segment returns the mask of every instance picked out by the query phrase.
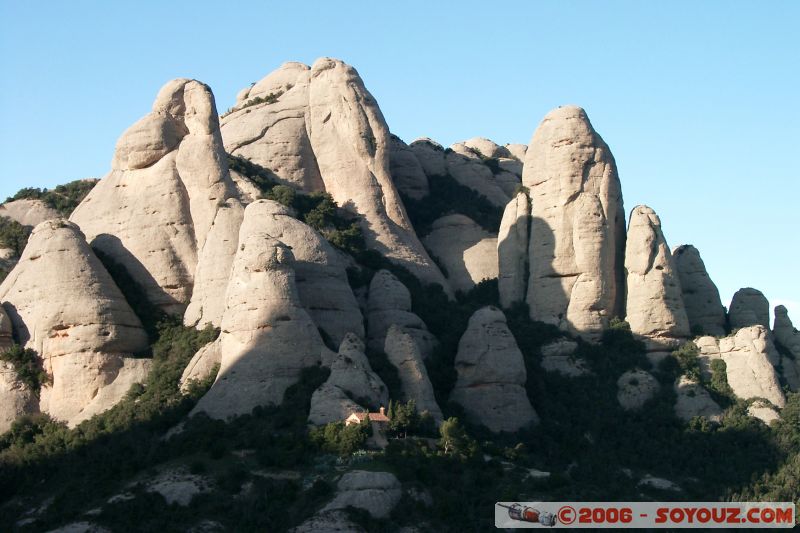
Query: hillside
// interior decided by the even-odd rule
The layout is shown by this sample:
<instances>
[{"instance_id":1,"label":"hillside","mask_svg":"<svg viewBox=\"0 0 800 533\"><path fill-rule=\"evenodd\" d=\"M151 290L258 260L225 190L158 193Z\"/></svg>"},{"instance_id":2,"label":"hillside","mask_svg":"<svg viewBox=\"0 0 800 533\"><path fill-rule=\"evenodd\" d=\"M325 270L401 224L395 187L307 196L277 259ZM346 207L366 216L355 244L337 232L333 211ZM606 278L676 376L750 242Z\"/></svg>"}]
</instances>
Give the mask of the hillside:
<instances>
[{"instance_id":1,"label":"hillside","mask_svg":"<svg viewBox=\"0 0 800 533\"><path fill-rule=\"evenodd\" d=\"M495 501L793 501L800 505L800 336L783 305L773 310L761 291L745 286L726 307L695 246L668 244L669 223L644 204L626 210L614 155L581 107L564 105L543 116L527 146L473 138L446 148L426 137L407 143L391 133L380 109L353 66L324 57L311 66L289 62L239 93L235 106L219 115L211 88L198 80L176 79L163 85L150 112L120 135L108 175L47 190L25 188L0 207L0 529L11 531L483 531L492 528Z\"/></svg>"}]
</instances>

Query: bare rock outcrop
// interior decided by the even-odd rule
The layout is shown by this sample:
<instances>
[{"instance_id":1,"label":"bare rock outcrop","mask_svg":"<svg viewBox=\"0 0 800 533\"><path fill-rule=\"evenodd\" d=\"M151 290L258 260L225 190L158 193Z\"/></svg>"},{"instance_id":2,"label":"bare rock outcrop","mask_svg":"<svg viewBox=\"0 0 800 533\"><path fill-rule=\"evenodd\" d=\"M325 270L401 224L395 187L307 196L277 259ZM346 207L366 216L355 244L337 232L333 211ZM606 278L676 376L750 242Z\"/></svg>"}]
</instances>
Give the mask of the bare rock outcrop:
<instances>
[{"instance_id":1,"label":"bare rock outcrop","mask_svg":"<svg viewBox=\"0 0 800 533\"><path fill-rule=\"evenodd\" d=\"M721 420L722 414L722 409L711 397L707 390L699 383L684 375L677 379L674 385L674 389L677 398L675 406L675 414L684 421L688 421L695 417L703 417L713 421L717 421Z\"/></svg>"},{"instance_id":2,"label":"bare rock outcrop","mask_svg":"<svg viewBox=\"0 0 800 533\"><path fill-rule=\"evenodd\" d=\"M789 355L781 354L781 362L782 374L790 388L794 391L800 391L800 332L795 329L785 306L779 305L774 308L774 317L773 334L775 341L781 345L783 349L789 352Z\"/></svg>"},{"instance_id":3,"label":"bare rock outcrop","mask_svg":"<svg viewBox=\"0 0 800 533\"><path fill-rule=\"evenodd\" d=\"M689 323L683 302L681 284L675 264L661 229L660 219L654 211L646 206L638 206L632 211L628 232L625 259L625 267L627 274L627 300L626 304L627 320L634 335L641 337L645 341L649 352L668 352L690 337Z\"/></svg>"},{"instance_id":4,"label":"bare rock outcrop","mask_svg":"<svg viewBox=\"0 0 800 533\"><path fill-rule=\"evenodd\" d=\"M774 308L774 313L773 334L776 340L793 355L796 359L800 360L800 332L793 325L792 321L788 315L788 310L784 305L779 305Z\"/></svg>"},{"instance_id":5,"label":"bare rock outcrop","mask_svg":"<svg viewBox=\"0 0 800 533\"><path fill-rule=\"evenodd\" d=\"M389 160L391 176L399 192L415 200L420 200L429 194L428 178L414 151L397 136L391 135Z\"/></svg>"},{"instance_id":6,"label":"bare rock outcrop","mask_svg":"<svg viewBox=\"0 0 800 533\"><path fill-rule=\"evenodd\" d=\"M447 174L447 166L445 160L445 149L437 142L429 138L419 138L412 142L409 147L415 155L420 163L426 175L430 178L437 176L442 176Z\"/></svg>"},{"instance_id":7,"label":"bare rock outcrop","mask_svg":"<svg viewBox=\"0 0 800 533\"><path fill-rule=\"evenodd\" d=\"M4 433L10 429L14 421L21 416L38 411L38 399L35 393L24 383L20 380L12 364L0 360L0 434Z\"/></svg>"},{"instance_id":8,"label":"bare rock outcrop","mask_svg":"<svg viewBox=\"0 0 800 533\"><path fill-rule=\"evenodd\" d=\"M1 352L11 347L13 343L13 327L10 319L2 306L0 306L0 352Z\"/></svg>"},{"instance_id":9,"label":"bare rock outcrop","mask_svg":"<svg viewBox=\"0 0 800 533\"><path fill-rule=\"evenodd\" d=\"M499 309L489 306L476 311L470 319L467 329L460 340L455 363L458 379L449 399L464 408L468 417L495 432L513 432L531 424L538 423L538 417L530 403L525 388L527 374L523 357L512 334L507 326L505 316Z\"/></svg>"},{"instance_id":10,"label":"bare rock outcrop","mask_svg":"<svg viewBox=\"0 0 800 533\"><path fill-rule=\"evenodd\" d=\"M336 345L342 343L347 333L353 333L362 338L365 334L362 314L348 282L345 263L338 252L315 230L294 218L288 208L276 202L268 200L260 200L248 206L248 212L259 219L260 227L270 235L290 247L294 258L295 279L301 303L309 313L316 324L327 333Z\"/></svg>"},{"instance_id":11,"label":"bare rock outcrop","mask_svg":"<svg viewBox=\"0 0 800 533\"><path fill-rule=\"evenodd\" d=\"M541 365L542 369L548 372L555 372L567 377L579 377L591 373L585 360L575 355L578 346L577 342L565 338L561 338L542 346L541 351L542 356Z\"/></svg>"},{"instance_id":12,"label":"bare rock outcrop","mask_svg":"<svg viewBox=\"0 0 800 533\"><path fill-rule=\"evenodd\" d=\"M625 372L621 375L617 382L617 400L624 410L637 410L644 406L645 403L654 397L660 388L657 380L649 373L643 370L634 370Z\"/></svg>"},{"instance_id":13,"label":"bare rock outcrop","mask_svg":"<svg viewBox=\"0 0 800 533\"><path fill-rule=\"evenodd\" d=\"M775 367L780 362L780 355L775 348L766 328L757 325L741 328L733 335L720 339L708 336L697 339L695 343L701 352L698 357L702 369L708 369L713 359L722 359L725 363L728 383L736 396L742 399L763 398L769 401L774 405L781 408L786 404Z\"/></svg>"},{"instance_id":14,"label":"bare rock outcrop","mask_svg":"<svg viewBox=\"0 0 800 533\"><path fill-rule=\"evenodd\" d=\"M202 382L209 378L215 378L221 365L222 354L219 341L217 340L202 347L193 357L185 369L181 377L180 382L181 391L185 393L189 391L193 382Z\"/></svg>"},{"instance_id":15,"label":"bare rock outcrop","mask_svg":"<svg viewBox=\"0 0 800 533\"><path fill-rule=\"evenodd\" d=\"M349 333L345 337L341 344L337 355L331 364L331 373L327 381L329 385L335 386L350 394L357 400L362 399L369 403L363 407L370 407L374 410L382 406L388 406L389 397L387 388L379 376L374 373L364 352L366 346L355 334Z\"/></svg>"},{"instance_id":16,"label":"bare rock outcrop","mask_svg":"<svg viewBox=\"0 0 800 533\"><path fill-rule=\"evenodd\" d=\"M500 302L504 308L508 308L515 302L525 301L526 288L525 283L527 274L530 215L530 200L525 192L521 191L508 203L504 211L497 239L498 273L498 287Z\"/></svg>"},{"instance_id":17,"label":"bare rock outcrop","mask_svg":"<svg viewBox=\"0 0 800 533\"><path fill-rule=\"evenodd\" d=\"M42 359L44 369L52 379L52 385L43 386L40 397L40 410L73 425L112 406L123 397L131 385L144 379L150 367L150 360L129 357L148 348L148 340L140 322L111 278L86 242L84 236L76 225L62 220L41 222L34 230L19 263L0 286L0 299L12 323L20 344L37 352Z\"/></svg>"},{"instance_id":18,"label":"bare rock outcrop","mask_svg":"<svg viewBox=\"0 0 800 533\"><path fill-rule=\"evenodd\" d=\"M374 373L364 352L365 348L364 343L354 334L348 332L341 344L338 353L330 365L331 369L330 375L324 384L316 390L312 396L310 411L308 419L311 424L320 425L344 420L354 412L375 411L380 407L387 407L389 399L388 389L378 375Z\"/></svg>"},{"instance_id":19,"label":"bare rock outcrop","mask_svg":"<svg viewBox=\"0 0 800 533\"><path fill-rule=\"evenodd\" d=\"M0 204L0 217L7 217L15 221L24 226L28 226L33 227L44 221L61 217L59 212L45 204L42 200L36 199L20 199Z\"/></svg>"},{"instance_id":20,"label":"bare rock outcrop","mask_svg":"<svg viewBox=\"0 0 800 533\"><path fill-rule=\"evenodd\" d=\"M329 384L325 382L312 394L308 419L309 423L315 425L323 425L344 420L354 412L362 412L367 410L349 397L345 391L334 385Z\"/></svg>"},{"instance_id":21,"label":"bare rock outcrop","mask_svg":"<svg viewBox=\"0 0 800 533\"><path fill-rule=\"evenodd\" d=\"M509 153L511 158L518 160L520 162L524 162L528 146L523 144L514 143L504 145L506 149Z\"/></svg>"},{"instance_id":22,"label":"bare rock outcrop","mask_svg":"<svg viewBox=\"0 0 800 533\"><path fill-rule=\"evenodd\" d=\"M396 325L392 325L388 331L385 342L384 351L391 364L397 368L403 393L401 400L405 402L411 400L415 401L417 410L421 413L427 411L438 424L443 420L442 412L436 401L435 395L417 343L413 337Z\"/></svg>"},{"instance_id":23,"label":"bare rock outcrop","mask_svg":"<svg viewBox=\"0 0 800 533\"><path fill-rule=\"evenodd\" d=\"M226 150L231 154L245 158L269 171L277 182L290 185L307 192L326 190L307 130L307 118L309 103L310 67L296 62L287 62L254 85L241 91L234 108L221 119L221 128Z\"/></svg>"},{"instance_id":24,"label":"bare rock outcrop","mask_svg":"<svg viewBox=\"0 0 800 533\"><path fill-rule=\"evenodd\" d=\"M462 145L453 145L450 151L445 154L447 172L455 181L485 197L493 206L504 207L510 199L491 169L471 150Z\"/></svg>"},{"instance_id":25,"label":"bare rock outcrop","mask_svg":"<svg viewBox=\"0 0 800 533\"><path fill-rule=\"evenodd\" d=\"M124 266L142 287L150 301L169 313L182 313L191 296L198 253L202 249L220 206L235 193L222 143L213 95L207 86L195 80L177 79L166 84L158 94L151 112L133 125L118 140L110 174L100 181L72 214L71 220L78 224L92 245Z\"/></svg>"},{"instance_id":26,"label":"bare rock outcrop","mask_svg":"<svg viewBox=\"0 0 800 533\"><path fill-rule=\"evenodd\" d=\"M244 216L244 206L241 201L235 198L231 198L220 206L205 243L200 251L194 277L194 286L190 301L184 314L184 321L186 325L202 327L208 323L219 328L225 309L226 301L225 297L230 277L233 261L238 245L239 232Z\"/></svg>"},{"instance_id":27,"label":"bare rock outcrop","mask_svg":"<svg viewBox=\"0 0 800 533\"><path fill-rule=\"evenodd\" d=\"M363 317L347 280L346 265L338 252L315 230L295 218L291 209L273 200L255 200L246 209L254 225L291 248L294 259L295 281L301 302L318 326L328 334L334 343L341 343L347 333L352 332L363 338L364 334ZM216 326L220 325L225 307L225 292L229 283L230 272L238 241L238 234L244 215L244 209L238 200L230 199L225 209L220 209L207 242L201 254L197 269L195 290L185 316L185 323L192 325L202 325L208 322Z\"/></svg>"},{"instance_id":28,"label":"bare rock outcrop","mask_svg":"<svg viewBox=\"0 0 800 533\"><path fill-rule=\"evenodd\" d=\"M375 100L367 90L355 69L336 59L321 58L310 67L297 63L288 63L240 94L238 103L221 123L227 151L247 158L270 171L276 179L307 191L325 190L342 206L362 216L362 227L367 245L409 270L426 283L437 283L449 290L443 277L416 237L391 177L390 168L391 143L388 128Z\"/></svg>"},{"instance_id":29,"label":"bare rock outcrop","mask_svg":"<svg viewBox=\"0 0 800 533\"><path fill-rule=\"evenodd\" d=\"M373 277L370 283L367 305L367 344L374 350L383 350L388 331L392 325L398 326L415 340L423 357L427 359L438 342L421 319L411 311L412 305L411 296L407 288L389 270L380 270Z\"/></svg>"},{"instance_id":30,"label":"bare rock outcrop","mask_svg":"<svg viewBox=\"0 0 800 533\"><path fill-rule=\"evenodd\" d=\"M672 254L679 278L682 291L682 297L691 330L700 330L704 334L715 336L725 336L726 315L717 288L706 271L705 265L697 249L691 245L682 245L673 250Z\"/></svg>"},{"instance_id":31,"label":"bare rock outcrop","mask_svg":"<svg viewBox=\"0 0 800 533\"><path fill-rule=\"evenodd\" d=\"M625 224L621 188L614 159L607 145L594 130L585 112L579 107L565 105L547 114L535 132L526 153L523 171L523 185L529 188L532 206L532 217L529 248L530 270L527 299L533 319L552 324L595 340L613 316L621 316L624 280L623 262L624 258Z\"/></svg>"},{"instance_id":32,"label":"bare rock outcrop","mask_svg":"<svg viewBox=\"0 0 800 533\"><path fill-rule=\"evenodd\" d=\"M467 292L483 280L498 278L497 237L489 233L467 216L460 214L452 214L440 218L433 222L430 233L423 238L423 242L432 255L437 258L444 267L448 281L453 290Z\"/></svg>"},{"instance_id":33,"label":"bare rock outcrop","mask_svg":"<svg viewBox=\"0 0 800 533\"><path fill-rule=\"evenodd\" d=\"M297 381L303 368L320 364L327 350L312 320L301 304L295 283L294 260L291 250L284 244L272 237L262 228L257 206L253 204L246 209L226 296L226 306L221 325L222 332L218 340L221 354L219 372L213 385L192 412L203 411L213 418L224 419L237 415L250 413L254 407L281 403L286 389Z\"/></svg>"},{"instance_id":34,"label":"bare rock outcrop","mask_svg":"<svg viewBox=\"0 0 800 533\"><path fill-rule=\"evenodd\" d=\"M333 500L323 508L322 512L345 509L350 506L367 511L375 518L386 518L399 502L402 496L402 488L400 482L392 473L383 472L352 470L344 474L337 483L337 493Z\"/></svg>"},{"instance_id":35,"label":"bare rock outcrop","mask_svg":"<svg viewBox=\"0 0 800 533\"><path fill-rule=\"evenodd\" d=\"M729 322L732 329L742 328L756 325L760 325L765 328L769 328L769 302L762 292L750 287L738 290L734 295L731 302L729 312Z\"/></svg>"}]
</instances>

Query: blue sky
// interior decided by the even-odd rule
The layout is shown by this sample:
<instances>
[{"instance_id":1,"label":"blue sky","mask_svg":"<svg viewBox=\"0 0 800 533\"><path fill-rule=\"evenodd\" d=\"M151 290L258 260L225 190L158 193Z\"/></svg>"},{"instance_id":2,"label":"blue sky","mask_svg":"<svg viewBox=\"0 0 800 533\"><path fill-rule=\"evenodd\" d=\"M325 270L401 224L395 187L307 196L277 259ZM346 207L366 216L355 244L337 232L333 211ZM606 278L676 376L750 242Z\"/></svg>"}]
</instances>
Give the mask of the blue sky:
<instances>
[{"instance_id":1,"label":"blue sky","mask_svg":"<svg viewBox=\"0 0 800 533\"><path fill-rule=\"evenodd\" d=\"M106 174L118 135L148 111L158 89L172 77L193 77L211 85L220 111L233 104L236 92L290 59L310 63L320 56L338 57L355 66L378 101L393 132L407 140L429 135L446 145L474 136L486 136L498 142L528 142L541 117L550 109L569 102L583 106L617 158L627 211L644 202L658 211L670 246L688 242L698 246L726 304L737 287L752 286L763 290L772 303L787 303L796 323L800 322L800 300L798 227L800 220L800 109L797 101L800 82L800 2L650 2L638 1L468 2L243 2L224 4L201 2L0 1L0 198L24 186L50 187L73 179Z\"/></svg>"}]
</instances>

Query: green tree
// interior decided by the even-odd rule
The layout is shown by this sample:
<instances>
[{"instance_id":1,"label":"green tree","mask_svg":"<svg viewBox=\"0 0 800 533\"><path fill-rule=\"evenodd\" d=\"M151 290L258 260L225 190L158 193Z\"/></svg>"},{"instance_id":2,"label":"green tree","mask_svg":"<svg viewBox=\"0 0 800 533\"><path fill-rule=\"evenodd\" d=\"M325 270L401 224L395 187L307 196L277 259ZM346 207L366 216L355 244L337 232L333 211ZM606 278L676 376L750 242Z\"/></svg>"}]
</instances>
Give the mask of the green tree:
<instances>
[{"instance_id":1,"label":"green tree","mask_svg":"<svg viewBox=\"0 0 800 533\"><path fill-rule=\"evenodd\" d=\"M470 450L474 444L457 418L452 417L445 420L440 427L440 435L439 446L445 454L451 455L469 455Z\"/></svg>"}]
</instances>

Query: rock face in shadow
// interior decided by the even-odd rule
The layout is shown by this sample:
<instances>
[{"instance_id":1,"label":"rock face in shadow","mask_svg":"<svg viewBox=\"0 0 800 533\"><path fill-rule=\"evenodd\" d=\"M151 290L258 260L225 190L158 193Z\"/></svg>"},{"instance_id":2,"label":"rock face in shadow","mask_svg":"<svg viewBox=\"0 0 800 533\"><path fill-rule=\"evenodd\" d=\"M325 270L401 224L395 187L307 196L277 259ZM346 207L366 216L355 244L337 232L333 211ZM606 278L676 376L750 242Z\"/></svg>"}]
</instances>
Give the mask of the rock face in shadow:
<instances>
[{"instance_id":1,"label":"rock face in shadow","mask_svg":"<svg viewBox=\"0 0 800 533\"><path fill-rule=\"evenodd\" d=\"M780 354L776 351L767 329L759 325L741 328L733 335L720 339L708 336L699 338L695 342L700 350L701 368L709 368L713 359L722 359L725 363L728 383L736 396L742 399L763 398L769 401L774 405L782 408L786 403L775 367L780 362Z\"/></svg>"},{"instance_id":2,"label":"rock face in shadow","mask_svg":"<svg viewBox=\"0 0 800 533\"><path fill-rule=\"evenodd\" d=\"M781 362L782 374L791 390L796 392L800 390L800 333L795 329L785 306L779 305L774 308L774 323L772 332L776 343L780 344L784 350L788 351L790 356L781 353Z\"/></svg>"},{"instance_id":3,"label":"rock face in shadow","mask_svg":"<svg viewBox=\"0 0 800 533\"><path fill-rule=\"evenodd\" d=\"M192 292L198 252L203 247L219 208L230 197L235 195L235 189L229 175L213 95L207 86L195 80L177 79L166 84L158 94L151 112L133 125L118 140L110 174L100 181L73 213L70 219L79 225L91 244L124 266L143 288L149 300L167 312L181 314L188 303Z\"/></svg>"},{"instance_id":4,"label":"rock face in shadow","mask_svg":"<svg viewBox=\"0 0 800 533\"><path fill-rule=\"evenodd\" d=\"M621 189L614 159L607 145L594 130L585 112L579 107L565 105L547 114L535 132L526 153L523 171L523 183L530 191L532 214L529 252L530 268L527 297L532 319L556 325L590 339L597 339L612 317L621 315L624 292L623 265L625 233L625 222Z\"/></svg>"},{"instance_id":5,"label":"rock face in shadow","mask_svg":"<svg viewBox=\"0 0 800 533\"><path fill-rule=\"evenodd\" d=\"M0 299L21 345L37 352L52 383L41 388L39 410L73 425L112 406L122 398L132 384L144 380L150 367L151 360L129 357L148 348L148 340L140 322L111 278L86 242L84 236L76 225L62 220L50 220L42 223L35 228L17 266L0 286Z\"/></svg>"},{"instance_id":6,"label":"rock face in shadow","mask_svg":"<svg viewBox=\"0 0 800 533\"><path fill-rule=\"evenodd\" d=\"M765 328L769 328L769 303L766 297L761 292L753 288L742 288L735 293L730 304L729 315L729 320L731 329L735 329L757 325L761 325Z\"/></svg>"},{"instance_id":7,"label":"rock face in shadow","mask_svg":"<svg viewBox=\"0 0 800 533\"><path fill-rule=\"evenodd\" d=\"M388 472L354 470L344 474L337 483L337 493L333 500L324 507L320 512L345 509L350 506L366 511L375 518L384 518L388 516L401 499L402 493L402 487L395 475Z\"/></svg>"},{"instance_id":8,"label":"rock face in shadow","mask_svg":"<svg viewBox=\"0 0 800 533\"><path fill-rule=\"evenodd\" d=\"M674 389L677 398L675 406L675 412L678 417L687 422L693 418L700 416L712 421L721 421L723 410L711 397L707 390L699 383L686 376L682 376L674 383Z\"/></svg>"},{"instance_id":9,"label":"rock face in shadow","mask_svg":"<svg viewBox=\"0 0 800 533\"><path fill-rule=\"evenodd\" d=\"M510 199L510 195L504 191L503 185L489 168L476 153L462 144L454 144L450 151L445 154L445 158L448 174L460 184L473 190L484 197L493 205L497 207L504 207Z\"/></svg>"},{"instance_id":10,"label":"rock face in shadow","mask_svg":"<svg viewBox=\"0 0 800 533\"><path fill-rule=\"evenodd\" d=\"M419 200L429 195L428 179L422 166L414 152L398 136L390 135L390 171L394 184L399 192L411 198Z\"/></svg>"},{"instance_id":11,"label":"rock face in shadow","mask_svg":"<svg viewBox=\"0 0 800 533\"><path fill-rule=\"evenodd\" d=\"M484 280L496 279L498 275L497 242L496 236L489 233L467 216L459 214L455 214L442 217L433 222L430 233L423 238L423 242L432 255L443 265L449 283L453 290L467 292Z\"/></svg>"},{"instance_id":12,"label":"rock face in shadow","mask_svg":"<svg viewBox=\"0 0 800 533\"><path fill-rule=\"evenodd\" d=\"M1 305L0 307L0 352L4 351L11 347L13 343L13 327L10 319Z\"/></svg>"},{"instance_id":13,"label":"rock face in shadow","mask_svg":"<svg viewBox=\"0 0 800 533\"><path fill-rule=\"evenodd\" d=\"M653 398L660 389L658 382L653 375L643 370L638 369L625 372L620 377L617 382L617 399L621 407L626 410L638 410L642 408L646 402Z\"/></svg>"},{"instance_id":14,"label":"rock face in shadow","mask_svg":"<svg viewBox=\"0 0 800 533\"><path fill-rule=\"evenodd\" d=\"M498 287L500 302L504 308L509 308L514 302L521 302L525 300L528 259L529 228L530 222L530 200L525 192L521 191L509 202L504 211L497 239L498 271Z\"/></svg>"},{"instance_id":15,"label":"rock face in shadow","mask_svg":"<svg viewBox=\"0 0 800 533\"><path fill-rule=\"evenodd\" d=\"M367 323L368 346L375 350L383 350L387 333L392 325L396 325L415 340L423 358L428 357L437 343L435 337L428 330L424 322L415 314L411 310L412 305L411 296L407 288L388 270L380 270L373 277L370 284L367 305Z\"/></svg>"},{"instance_id":16,"label":"rock face in shadow","mask_svg":"<svg viewBox=\"0 0 800 533\"><path fill-rule=\"evenodd\" d=\"M447 283L416 237L391 177L390 168L391 139L388 128L375 99L367 90L355 69L336 59L321 58L310 67L297 63L288 63L249 89L242 92L233 111L223 119L222 130L228 152L246 157L270 171L279 180L307 191L323 190L331 194L338 204L363 216L362 224L367 246L406 268L426 283L437 283L449 290Z\"/></svg>"},{"instance_id":17,"label":"rock face in shadow","mask_svg":"<svg viewBox=\"0 0 800 533\"><path fill-rule=\"evenodd\" d=\"M385 342L384 351L391 364L396 367L401 383L403 396L400 400L404 402L414 399L418 413L429 412L438 425L443 419L442 412L436 401L434 391L428 376L418 344L413 337L400 327L393 325L388 330Z\"/></svg>"},{"instance_id":18,"label":"rock face in shadow","mask_svg":"<svg viewBox=\"0 0 800 533\"><path fill-rule=\"evenodd\" d=\"M460 340L455 363L458 379L450 399L464 408L468 417L495 432L507 431L512 432L539 421L538 417L530 403L525 388L527 376L523 356L507 326L504 314L499 309L489 306L476 311L470 319L467 329Z\"/></svg>"},{"instance_id":19,"label":"rock face in shadow","mask_svg":"<svg viewBox=\"0 0 800 533\"><path fill-rule=\"evenodd\" d=\"M683 245L676 248L672 254L679 277L682 290L682 295L688 320L691 329L701 331L705 334L715 336L725 335L725 329L726 321L725 310L721 302L718 289L709 276L698 250L693 245Z\"/></svg>"},{"instance_id":20,"label":"rock face in shadow","mask_svg":"<svg viewBox=\"0 0 800 533\"><path fill-rule=\"evenodd\" d=\"M627 273L627 319L633 334L642 338L650 352L668 352L690 337L690 328L683 301L681 284L675 264L662 232L660 220L654 211L646 206L637 206L632 212L628 230L625 266Z\"/></svg>"},{"instance_id":21,"label":"rock face in shadow","mask_svg":"<svg viewBox=\"0 0 800 533\"><path fill-rule=\"evenodd\" d=\"M302 306L295 283L294 260L291 250L263 229L257 205L253 204L246 209L226 297L226 306L221 325L222 332L218 340L220 352L220 370L213 385L192 412L204 412L213 418L224 419L237 415L250 413L254 407L281 403L286 389L298 381L303 368L320 364L327 351L313 322Z\"/></svg>"},{"instance_id":22,"label":"rock face in shadow","mask_svg":"<svg viewBox=\"0 0 800 533\"><path fill-rule=\"evenodd\" d=\"M364 343L354 334L348 333L341 344L338 352L331 364L331 373L326 381L312 396L309 422L318 425L345 420L352 412L365 411L375 411L379 408L388 406L389 398L388 389L379 376L374 373L364 352L365 348Z\"/></svg>"}]
</instances>

